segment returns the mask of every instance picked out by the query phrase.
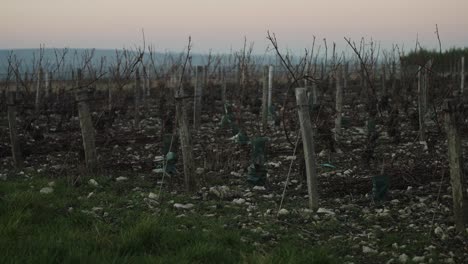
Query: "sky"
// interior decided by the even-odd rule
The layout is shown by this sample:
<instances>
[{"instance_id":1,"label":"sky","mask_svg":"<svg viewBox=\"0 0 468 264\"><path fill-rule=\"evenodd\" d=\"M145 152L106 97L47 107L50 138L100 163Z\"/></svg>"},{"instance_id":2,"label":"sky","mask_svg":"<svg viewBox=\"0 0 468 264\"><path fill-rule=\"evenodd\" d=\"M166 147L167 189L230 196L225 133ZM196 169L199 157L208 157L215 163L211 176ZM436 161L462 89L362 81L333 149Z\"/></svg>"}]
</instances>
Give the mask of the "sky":
<instances>
[{"instance_id":1,"label":"sky","mask_svg":"<svg viewBox=\"0 0 468 264\"><path fill-rule=\"evenodd\" d=\"M256 54L266 52L269 43L266 38L268 30L275 33L281 48L299 51L311 47L314 35L321 44L326 37L328 43L336 42L338 49L347 48L343 37L350 37L358 42L362 37L375 40L384 48L388 48L395 44L413 50L417 37L422 46L433 49L438 47L435 27L437 23L443 48L468 46L468 0L281 0L164 0L1 0L0 23L0 49L29 48L36 48L43 43L46 47L95 48L105 49L130 48L142 45L142 29L144 30L147 44L151 44L159 51L182 51L187 44L188 35L192 38L194 52L207 53L210 49L214 52L227 52L241 49L246 38L249 43L253 41Z\"/></svg>"}]
</instances>

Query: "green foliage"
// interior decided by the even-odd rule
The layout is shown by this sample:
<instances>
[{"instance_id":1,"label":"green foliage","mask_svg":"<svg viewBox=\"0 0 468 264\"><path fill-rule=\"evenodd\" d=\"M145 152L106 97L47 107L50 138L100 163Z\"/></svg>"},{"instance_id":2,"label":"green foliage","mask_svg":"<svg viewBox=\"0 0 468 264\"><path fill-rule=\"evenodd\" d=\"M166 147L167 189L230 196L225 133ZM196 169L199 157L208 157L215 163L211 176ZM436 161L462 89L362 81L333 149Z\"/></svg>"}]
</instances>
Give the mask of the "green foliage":
<instances>
[{"instance_id":1,"label":"green foliage","mask_svg":"<svg viewBox=\"0 0 468 264\"><path fill-rule=\"evenodd\" d=\"M407 66L412 65L423 65L427 62L432 59L435 69L440 71L444 70L448 70L455 63L456 65L460 65L460 58L464 56L466 58L464 63L468 63L468 48L452 48L441 53L439 51L435 50L430 51L425 49L421 49L417 51L418 52L413 51L404 56L400 58L403 65Z\"/></svg>"}]
</instances>

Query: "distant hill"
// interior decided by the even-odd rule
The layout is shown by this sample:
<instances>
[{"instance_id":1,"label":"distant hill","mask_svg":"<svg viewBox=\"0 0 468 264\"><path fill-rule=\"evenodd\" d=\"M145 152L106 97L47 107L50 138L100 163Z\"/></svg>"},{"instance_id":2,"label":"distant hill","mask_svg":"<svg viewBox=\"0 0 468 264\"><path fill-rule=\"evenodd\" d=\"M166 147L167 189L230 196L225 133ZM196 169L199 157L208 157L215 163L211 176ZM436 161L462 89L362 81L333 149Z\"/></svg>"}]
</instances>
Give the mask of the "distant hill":
<instances>
[{"instance_id":1,"label":"distant hill","mask_svg":"<svg viewBox=\"0 0 468 264\"><path fill-rule=\"evenodd\" d=\"M91 62L95 66L99 65L104 58L106 67L116 64L116 50L104 49L67 49L66 55L64 58L65 63L61 67L62 70L69 71L73 68L77 68L83 65L83 55L93 52L94 54L93 58ZM21 64L21 72L32 72L39 59L39 49L25 49L3 50L0 49L0 79L4 79L6 77L8 64L8 58L12 53ZM43 68L53 71L57 66L57 60L61 60L64 49L56 49L48 48L43 51L42 64ZM169 65L177 62L181 57L182 53L170 52L166 53L157 52L153 55L155 64L159 66L166 62ZM192 61L192 65L205 65L208 61L208 55L204 54L191 54ZM262 64L267 60L272 61L272 57L253 56L257 63ZM150 60L148 52L143 59L147 62ZM228 55L223 55L226 60ZM117 51L121 53L122 49Z\"/></svg>"}]
</instances>

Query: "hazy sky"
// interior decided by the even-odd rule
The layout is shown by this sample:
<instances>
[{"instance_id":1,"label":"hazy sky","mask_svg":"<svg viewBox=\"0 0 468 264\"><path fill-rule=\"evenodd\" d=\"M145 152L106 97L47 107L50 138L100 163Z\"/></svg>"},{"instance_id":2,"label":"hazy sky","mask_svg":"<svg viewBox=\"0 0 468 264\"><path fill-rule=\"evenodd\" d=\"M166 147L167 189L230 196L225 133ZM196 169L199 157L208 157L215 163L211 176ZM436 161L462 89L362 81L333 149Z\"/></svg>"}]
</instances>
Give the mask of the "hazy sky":
<instances>
[{"instance_id":1,"label":"hazy sky","mask_svg":"<svg viewBox=\"0 0 468 264\"><path fill-rule=\"evenodd\" d=\"M0 20L0 48L37 48L41 42L49 47L96 48L112 48L133 47L141 44L141 29L144 29L148 43L153 43L157 50L168 50L181 51L186 45L188 35L192 36L194 52L206 52L211 48L216 52L228 51L231 47L236 50L242 47L244 35L250 41L254 41L257 54L263 52L267 46L266 34L267 30L276 33L282 47L287 47L293 50L300 50L311 46L313 35L320 41L325 37L329 43L335 41L338 47L345 47L343 37L348 36L358 40L362 37L372 38L387 47L393 44L404 44L408 48L413 48L417 34L422 45L432 48L436 47L435 23L438 24L443 47L460 46L468 46L468 0L281 0L171 0L165 1L151 0L2 0Z\"/></svg>"}]
</instances>

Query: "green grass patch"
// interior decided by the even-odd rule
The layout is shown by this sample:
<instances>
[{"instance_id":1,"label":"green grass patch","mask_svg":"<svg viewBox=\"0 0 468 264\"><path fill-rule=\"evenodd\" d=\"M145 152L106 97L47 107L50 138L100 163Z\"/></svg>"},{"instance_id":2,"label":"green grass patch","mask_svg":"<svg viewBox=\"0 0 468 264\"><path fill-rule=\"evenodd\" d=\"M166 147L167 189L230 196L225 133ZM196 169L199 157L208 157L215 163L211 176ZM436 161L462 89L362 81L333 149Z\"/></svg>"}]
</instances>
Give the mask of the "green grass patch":
<instances>
[{"instance_id":1,"label":"green grass patch","mask_svg":"<svg viewBox=\"0 0 468 264\"><path fill-rule=\"evenodd\" d=\"M0 263L338 263L329 256L329 252L313 248L307 249L302 245L285 241L274 247L255 247L250 243L244 243L242 237L248 232L226 228L222 219L210 218L195 214L190 214L184 217L177 217L171 206L161 207L158 213L145 207L142 199L119 183L101 180L104 186L96 188L85 185L78 187L67 186L66 180L55 180L54 192L50 194L42 194L38 191L47 185L49 180L37 177L29 180L19 179L10 179L0 184ZM101 207L110 215L104 218L101 211L93 213L92 207ZM131 208L125 208L129 201L137 205ZM91 191L96 192L91 199L85 198ZM119 185L115 190L114 185Z\"/></svg>"}]
</instances>

